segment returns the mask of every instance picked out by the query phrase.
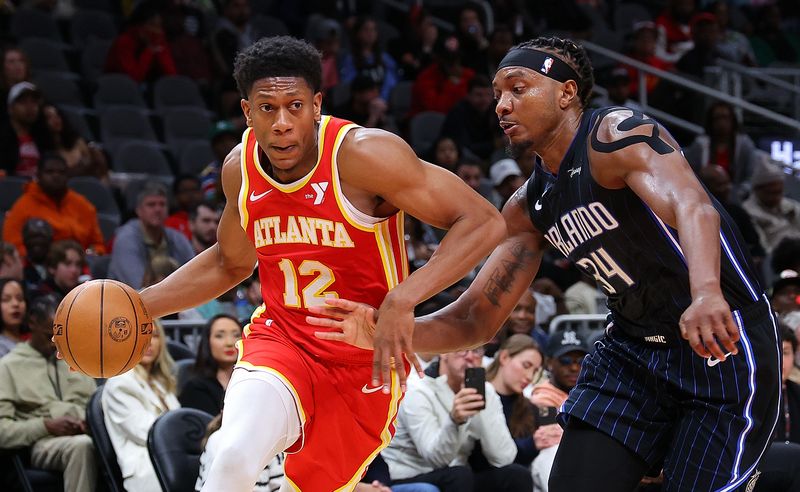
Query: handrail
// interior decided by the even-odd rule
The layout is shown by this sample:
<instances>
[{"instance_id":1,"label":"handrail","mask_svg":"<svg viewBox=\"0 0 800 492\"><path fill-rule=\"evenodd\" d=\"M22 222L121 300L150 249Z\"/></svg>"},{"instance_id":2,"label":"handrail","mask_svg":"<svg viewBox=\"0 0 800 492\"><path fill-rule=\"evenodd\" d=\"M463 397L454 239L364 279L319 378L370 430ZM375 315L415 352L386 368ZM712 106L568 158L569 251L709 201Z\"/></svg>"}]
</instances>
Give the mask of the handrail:
<instances>
[{"instance_id":1,"label":"handrail","mask_svg":"<svg viewBox=\"0 0 800 492\"><path fill-rule=\"evenodd\" d=\"M670 125L679 127L695 135L702 135L706 130L701 126L665 112L651 106L647 106L646 112L649 116L654 117L662 123L666 123Z\"/></svg>"},{"instance_id":2,"label":"handrail","mask_svg":"<svg viewBox=\"0 0 800 492\"><path fill-rule=\"evenodd\" d=\"M588 50L635 68L642 72L653 74L660 78L715 99L722 100L742 109L758 115L764 118L800 131L800 122L770 110L758 106L738 97L710 89L698 83L681 76L651 66L609 49L588 41L582 41L582 45Z\"/></svg>"},{"instance_id":3,"label":"handrail","mask_svg":"<svg viewBox=\"0 0 800 492\"><path fill-rule=\"evenodd\" d=\"M716 62L720 67L760 80L796 94L800 94L800 87L771 75L758 68L750 67L745 67L727 60L720 59ZM800 69L786 69L785 75L800 76Z\"/></svg>"}]
</instances>

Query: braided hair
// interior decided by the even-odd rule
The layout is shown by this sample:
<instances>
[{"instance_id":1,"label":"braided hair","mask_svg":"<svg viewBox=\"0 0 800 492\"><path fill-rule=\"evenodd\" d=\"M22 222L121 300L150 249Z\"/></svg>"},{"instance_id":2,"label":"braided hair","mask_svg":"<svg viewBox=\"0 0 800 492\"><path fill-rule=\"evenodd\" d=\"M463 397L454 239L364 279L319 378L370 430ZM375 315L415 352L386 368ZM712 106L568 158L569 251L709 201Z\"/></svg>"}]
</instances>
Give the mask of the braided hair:
<instances>
[{"instance_id":1,"label":"braided hair","mask_svg":"<svg viewBox=\"0 0 800 492\"><path fill-rule=\"evenodd\" d=\"M587 106L592 93L594 82L593 68L586 52L583 47L570 40L556 37L538 37L532 40L526 41L515 46L511 49L533 49L546 51L555 55L560 58L576 71L579 79L576 83L578 87L578 96L583 108Z\"/></svg>"}]
</instances>

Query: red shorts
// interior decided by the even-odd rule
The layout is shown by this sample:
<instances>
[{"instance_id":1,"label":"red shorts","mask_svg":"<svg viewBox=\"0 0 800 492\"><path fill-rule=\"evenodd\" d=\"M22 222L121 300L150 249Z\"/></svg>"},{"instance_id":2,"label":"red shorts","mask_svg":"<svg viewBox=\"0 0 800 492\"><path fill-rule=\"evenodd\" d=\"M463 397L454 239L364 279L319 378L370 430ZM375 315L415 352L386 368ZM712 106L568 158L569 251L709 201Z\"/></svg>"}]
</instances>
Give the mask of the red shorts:
<instances>
[{"instance_id":1,"label":"red shorts","mask_svg":"<svg viewBox=\"0 0 800 492\"><path fill-rule=\"evenodd\" d=\"M291 342L286 334L279 327L251 324L249 332L241 341L238 367L267 371L279 377L293 393L299 407L302 428L300 438L286 450L287 456L284 468L287 481L296 490L307 492L326 492L353 489L363 476L368 466L379 452L388 445L395 432L394 423L402 396L397 376L393 373L390 395L371 387L372 365L343 364L315 358Z\"/></svg>"}]
</instances>

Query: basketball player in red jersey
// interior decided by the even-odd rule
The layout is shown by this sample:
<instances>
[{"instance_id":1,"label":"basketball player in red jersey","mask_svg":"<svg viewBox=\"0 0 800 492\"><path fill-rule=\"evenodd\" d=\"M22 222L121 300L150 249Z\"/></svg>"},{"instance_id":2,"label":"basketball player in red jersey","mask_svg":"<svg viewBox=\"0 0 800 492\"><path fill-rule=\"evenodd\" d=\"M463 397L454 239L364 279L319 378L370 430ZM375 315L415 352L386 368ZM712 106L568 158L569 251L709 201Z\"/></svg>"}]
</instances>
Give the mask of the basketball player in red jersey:
<instances>
[{"instance_id":1,"label":"basketball player in red jersey","mask_svg":"<svg viewBox=\"0 0 800 492\"><path fill-rule=\"evenodd\" d=\"M319 54L307 43L288 37L264 38L237 55L234 74L243 97L241 104L248 126L240 146L234 149L223 164L222 179L227 202L219 225L218 242L163 281L142 291L142 298L154 318L183 310L215 298L249 276L257 262L264 304L256 310L239 346L239 360L226 392L221 448L211 468L203 491L249 491L263 467L280 451L287 451L285 489L316 492L353 489L377 453L389 443L394 431L393 424L410 366L405 355L416 363L411 346L414 306L463 277L505 237L505 227L499 212L451 173L419 160L407 144L397 137L381 130L361 128L334 117L321 115L321 70ZM340 296L380 307L380 320L375 329L375 351L313 337L319 328L306 324L308 309ZM408 277L401 210L449 232L428 263Z\"/></svg>"}]
</instances>

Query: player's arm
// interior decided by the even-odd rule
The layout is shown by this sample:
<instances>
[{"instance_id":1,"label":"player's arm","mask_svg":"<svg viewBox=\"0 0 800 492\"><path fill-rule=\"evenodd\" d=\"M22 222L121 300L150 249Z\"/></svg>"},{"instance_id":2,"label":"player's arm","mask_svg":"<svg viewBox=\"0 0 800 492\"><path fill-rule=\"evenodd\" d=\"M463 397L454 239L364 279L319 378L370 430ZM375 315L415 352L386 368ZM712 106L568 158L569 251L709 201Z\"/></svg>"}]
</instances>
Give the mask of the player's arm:
<instances>
[{"instance_id":1,"label":"player's arm","mask_svg":"<svg viewBox=\"0 0 800 492\"><path fill-rule=\"evenodd\" d=\"M143 290L141 294L144 302L153 317L160 317L187 309L207 302L226 292L251 275L256 263L256 255L254 246L241 226L238 204L238 196L242 183L240 157L240 147L236 146L226 158L221 171L222 184L227 201L220 220L217 236L218 242L192 259L162 281Z\"/></svg>"},{"instance_id":2,"label":"player's arm","mask_svg":"<svg viewBox=\"0 0 800 492\"><path fill-rule=\"evenodd\" d=\"M544 248L544 237L532 224L527 211L526 186L522 186L507 202L502 212L508 231L508 237L496 248L469 287L456 301L438 311L417 319L412 345L417 351L429 353L443 353L482 345L491 339L507 318L523 294L530 286L539 268Z\"/></svg>"},{"instance_id":3,"label":"player's arm","mask_svg":"<svg viewBox=\"0 0 800 492\"><path fill-rule=\"evenodd\" d=\"M590 155L593 177L602 185L609 188L630 187L665 224L677 230L682 253L688 266L692 303L682 316L680 324L681 332L698 355L705 357L712 355L724 361L726 351L737 354L735 343L739 338L738 331L721 291L720 282L720 220L719 215L682 154L677 143L667 131L654 120L640 113L629 110L618 110L608 114L597 123L591 134Z\"/></svg>"},{"instance_id":4,"label":"player's arm","mask_svg":"<svg viewBox=\"0 0 800 492\"><path fill-rule=\"evenodd\" d=\"M401 354L406 353L412 358L411 336L413 329L413 310L415 306L461 279L498 244L506 232L502 218L494 207L452 173L434 165L421 161L405 142L393 134L379 130L361 128L350 133L340 153L342 180L350 186L367 192L427 223L448 231L436 251L426 264L389 292L379 310L379 317L374 343L376 372L380 364L384 382L389 382L389 357L395 357L395 367L403 384L406 376Z\"/></svg>"},{"instance_id":5,"label":"player's arm","mask_svg":"<svg viewBox=\"0 0 800 492\"><path fill-rule=\"evenodd\" d=\"M469 287L456 301L436 312L417 319L412 341L415 351L431 353L443 353L482 345L491 339L509 315L534 278L541 261L544 237L534 227L528 217L525 185L512 196L503 209L503 214L509 234L507 238L496 248ZM343 299L327 299L326 304L331 307L316 307L310 308L313 313L329 316L325 318L315 317L308 318L309 323L337 330L336 332L318 332L317 336L324 339L341 341L364 348L370 348L375 324L378 314L373 308Z\"/></svg>"}]
</instances>

